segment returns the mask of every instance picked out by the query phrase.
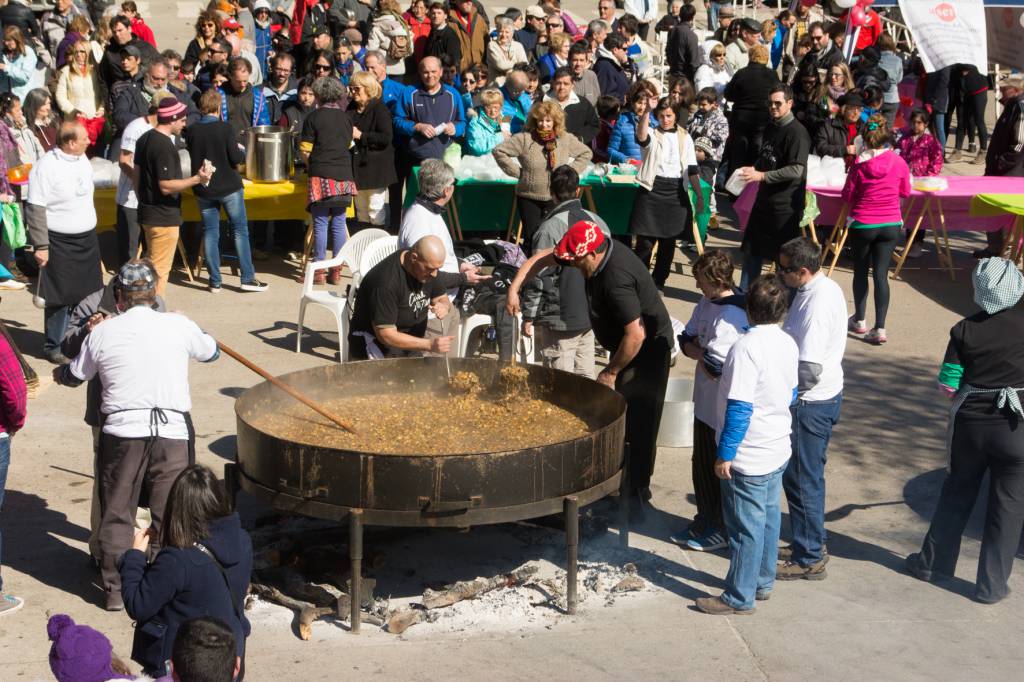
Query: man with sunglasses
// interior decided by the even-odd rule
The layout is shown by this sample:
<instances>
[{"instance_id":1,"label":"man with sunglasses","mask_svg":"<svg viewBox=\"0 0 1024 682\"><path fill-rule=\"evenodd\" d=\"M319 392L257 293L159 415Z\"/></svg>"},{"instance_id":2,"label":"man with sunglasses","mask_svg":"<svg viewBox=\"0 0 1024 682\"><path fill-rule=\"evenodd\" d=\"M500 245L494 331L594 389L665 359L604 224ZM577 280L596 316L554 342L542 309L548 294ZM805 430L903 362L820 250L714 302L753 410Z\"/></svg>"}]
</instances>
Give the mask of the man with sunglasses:
<instances>
[{"instance_id":1,"label":"man with sunglasses","mask_svg":"<svg viewBox=\"0 0 1024 682\"><path fill-rule=\"evenodd\" d=\"M803 58L801 65L812 64L820 71L828 72L833 66L844 61L841 52L832 41L822 22L812 22L808 30L814 45L813 49Z\"/></svg>"},{"instance_id":2,"label":"man with sunglasses","mask_svg":"<svg viewBox=\"0 0 1024 682\"><path fill-rule=\"evenodd\" d=\"M750 284L760 273L765 260L775 261L783 244L799 235L799 227L804 211L808 158L811 148L811 141L808 133L792 114L793 96L792 90L788 85L780 84L771 89L768 102L770 122L765 132L755 165L740 168L741 176L745 182L759 182L755 200L742 242L743 266L739 289L746 291Z\"/></svg>"},{"instance_id":3,"label":"man with sunglasses","mask_svg":"<svg viewBox=\"0 0 1024 682\"><path fill-rule=\"evenodd\" d=\"M782 481L789 507L792 536L792 543L778 554L783 562L775 574L778 580L820 580L826 577L825 564L829 561L825 545L825 476L826 452L833 428L839 421L844 379L842 363L847 341L847 307L845 294L840 286L820 269L820 248L807 238L799 237L782 244L779 256L779 264L785 285L796 292L782 328L796 341L799 350L798 377L798 398L792 406L791 456Z\"/></svg>"},{"instance_id":4,"label":"man with sunglasses","mask_svg":"<svg viewBox=\"0 0 1024 682\"><path fill-rule=\"evenodd\" d=\"M231 51L231 46L224 38L220 37L211 42L207 50L208 58L205 64L199 71L196 77L195 82L196 87L202 92L204 92L213 86L213 74L219 65L226 63Z\"/></svg>"}]
</instances>

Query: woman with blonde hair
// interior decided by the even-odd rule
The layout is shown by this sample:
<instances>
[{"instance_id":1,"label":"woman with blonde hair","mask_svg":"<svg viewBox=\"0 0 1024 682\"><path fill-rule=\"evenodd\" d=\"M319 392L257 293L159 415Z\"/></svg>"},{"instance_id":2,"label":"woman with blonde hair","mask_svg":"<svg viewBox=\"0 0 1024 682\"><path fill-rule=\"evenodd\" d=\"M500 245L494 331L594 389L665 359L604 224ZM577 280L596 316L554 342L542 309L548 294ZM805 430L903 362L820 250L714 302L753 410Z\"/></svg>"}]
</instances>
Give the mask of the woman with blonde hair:
<instances>
[{"instance_id":1,"label":"woman with blonde hair","mask_svg":"<svg viewBox=\"0 0 1024 682\"><path fill-rule=\"evenodd\" d=\"M57 47L55 57L57 70L63 68L67 62L73 47L78 41L83 40L89 42L96 64L102 58L104 50L90 40L91 26L88 19L82 15L74 15L71 20L67 32Z\"/></svg>"},{"instance_id":2,"label":"woman with blonde hair","mask_svg":"<svg viewBox=\"0 0 1024 682\"><path fill-rule=\"evenodd\" d=\"M856 87L849 67L844 62L840 62L830 67L826 81L826 92L828 105L830 113L834 114L838 113L840 108L839 99Z\"/></svg>"},{"instance_id":3,"label":"woman with blonde hair","mask_svg":"<svg viewBox=\"0 0 1024 682\"><path fill-rule=\"evenodd\" d=\"M506 140L510 134L510 121L505 120L503 114L504 98L500 90L488 87L480 96L481 104L475 117L468 123L466 136L468 156L483 156L491 153L493 149Z\"/></svg>"},{"instance_id":4,"label":"woman with blonde hair","mask_svg":"<svg viewBox=\"0 0 1024 682\"><path fill-rule=\"evenodd\" d=\"M0 92L11 92L24 101L25 96L33 87L33 78L35 74L37 59L36 54L32 48L26 45L22 32L17 26L6 26L3 31L3 49L0 55Z\"/></svg>"},{"instance_id":5,"label":"woman with blonde hair","mask_svg":"<svg viewBox=\"0 0 1024 682\"><path fill-rule=\"evenodd\" d=\"M564 114L556 102L544 101L533 105L528 114L524 129L492 150L495 161L506 174L518 178L516 193L523 231L523 244L531 244L534 233L546 214L553 206L550 190L551 172L559 166L570 165L581 176L592 157L592 151L575 136L565 131Z\"/></svg>"},{"instance_id":6,"label":"woman with blonde hair","mask_svg":"<svg viewBox=\"0 0 1024 682\"><path fill-rule=\"evenodd\" d=\"M507 17L499 16L494 19L497 32L497 37L488 43L486 58L489 81L498 85L504 84L506 74L516 64L528 61L525 50L522 44L514 39L515 27L513 21Z\"/></svg>"},{"instance_id":7,"label":"woman with blonde hair","mask_svg":"<svg viewBox=\"0 0 1024 682\"><path fill-rule=\"evenodd\" d=\"M74 44L69 52L67 63L60 70L55 95L58 109L67 117L77 113L90 133L90 142L95 142L88 120L97 118L102 120L104 113L102 104L105 100L105 95L98 75L98 71L92 59L91 43L85 39L81 39Z\"/></svg>"},{"instance_id":8,"label":"woman with blonde hair","mask_svg":"<svg viewBox=\"0 0 1024 682\"><path fill-rule=\"evenodd\" d=\"M371 51L376 50L385 54L386 73L390 76L403 76L406 72L406 59L413 54L413 37L411 29L404 18L397 0L380 0L367 41L366 49Z\"/></svg>"},{"instance_id":9,"label":"woman with blonde hair","mask_svg":"<svg viewBox=\"0 0 1024 682\"><path fill-rule=\"evenodd\" d=\"M548 39L548 52L537 61L541 84L548 84L556 69L568 65L569 52L572 42L572 36L567 33L554 33Z\"/></svg>"},{"instance_id":10,"label":"woman with blonde hair","mask_svg":"<svg viewBox=\"0 0 1024 682\"><path fill-rule=\"evenodd\" d=\"M381 98L382 88L376 77L365 70L352 75L348 88L350 100L347 111L352 127L353 144L350 150L353 173L357 189L355 199L356 225L351 226L350 232L355 233L361 227L368 225L384 225L389 186L397 181L394 159L392 116Z\"/></svg>"}]
</instances>

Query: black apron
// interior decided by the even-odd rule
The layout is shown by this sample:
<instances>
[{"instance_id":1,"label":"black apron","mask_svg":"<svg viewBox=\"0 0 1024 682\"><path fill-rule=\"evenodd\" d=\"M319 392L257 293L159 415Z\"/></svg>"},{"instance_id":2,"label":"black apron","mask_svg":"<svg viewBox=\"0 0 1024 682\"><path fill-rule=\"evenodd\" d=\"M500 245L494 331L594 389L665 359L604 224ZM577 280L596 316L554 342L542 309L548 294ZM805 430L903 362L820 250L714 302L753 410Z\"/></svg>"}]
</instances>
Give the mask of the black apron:
<instances>
[{"instance_id":1,"label":"black apron","mask_svg":"<svg viewBox=\"0 0 1024 682\"><path fill-rule=\"evenodd\" d=\"M684 177L672 178L657 176L654 181L651 190L640 188L636 194L629 225L630 233L634 235L657 238L676 238L687 233L691 223L691 209L687 186L687 181Z\"/></svg>"},{"instance_id":2,"label":"black apron","mask_svg":"<svg viewBox=\"0 0 1024 682\"><path fill-rule=\"evenodd\" d=\"M49 259L46 266L41 269L39 281L40 294L48 306L74 306L87 296L103 287L100 252L95 229L79 234L65 234L52 231L48 232L49 242Z\"/></svg>"}]
</instances>

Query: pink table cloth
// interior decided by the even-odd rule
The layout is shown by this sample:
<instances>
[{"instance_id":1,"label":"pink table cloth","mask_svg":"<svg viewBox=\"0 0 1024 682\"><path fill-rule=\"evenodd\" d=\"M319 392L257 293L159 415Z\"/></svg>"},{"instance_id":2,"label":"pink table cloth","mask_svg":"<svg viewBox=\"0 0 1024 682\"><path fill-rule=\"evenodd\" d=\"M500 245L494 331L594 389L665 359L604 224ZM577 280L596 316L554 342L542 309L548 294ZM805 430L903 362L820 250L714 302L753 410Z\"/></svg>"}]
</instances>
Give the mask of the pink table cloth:
<instances>
[{"instance_id":1,"label":"pink table cloth","mask_svg":"<svg viewBox=\"0 0 1024 682\"><path fill-rule=\"evenodd\" d=\"M1024 178L961 176L943 176L948 182L948 188L940 192L927 192L913 191L911 197L913 201L913 216L905 216L906 227L913 227L924 204L924 197L931 195L941 200L941 205L946 218L946 227L949 232L962 231L993 231L1012 227L1014 216L1008 214L986 217L977 217L970 214L971 199L976 195L983 193L1024 194ZM842 206L841 187L808 187L816 195L820 214L815 221L815 225L834 225ZM758 183L749 183L733 205L738 215L741 231L745 230L754 202ZM930 216L926 215L921 224L921 229L936 229ZM937 223L939 214L933 213ZM932 202L933 209L937 208L936 202ZM904 201L905 211L909 199Z\"/></svg>"}]
</instances>

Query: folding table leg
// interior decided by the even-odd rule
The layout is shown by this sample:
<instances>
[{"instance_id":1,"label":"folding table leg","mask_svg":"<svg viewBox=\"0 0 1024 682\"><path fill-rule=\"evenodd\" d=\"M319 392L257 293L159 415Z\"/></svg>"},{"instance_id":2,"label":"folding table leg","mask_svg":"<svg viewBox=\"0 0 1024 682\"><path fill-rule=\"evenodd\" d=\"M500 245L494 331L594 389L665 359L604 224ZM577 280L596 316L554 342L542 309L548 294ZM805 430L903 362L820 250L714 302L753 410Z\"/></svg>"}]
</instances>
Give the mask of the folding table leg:
<instances>
[{"instance_id":1,"label":"folding table leg","mask_svg":"<svg viewBox=\"0 0 1024 682\"><path fill-rule=\"evenodd\" d=\"M934 230L936 236L934 236L939 264L947 268L952 279L955 281L955 271L948 236L944 211L939 197L936 197L931 207L932 211L932 222L933 226L937 223L933 214L938 213L938 229Z\"/></svg>"},{"instance_id":2,"label":"folding table leg","mask_svg":"<svg viewBox=\"0 0 1024 682\"><path fill-rule=\"evenodd\" d=\"M901 253L897 258L897 264L891 276L893 279L897 279L908 255L910 249L913 244L922 222L926 211L929 209L931 197L926 197L916 221L908 237L905 245ZM906 216L912 215L913 197L908 205Z\"/></svg>"},{"instance_id":3,"label":"folding table leg","mask_svg":"<svg viewBox=\"0 0 1024 682\"><path fill-rule=\"evenodd\" d=\"M513 233L513 229L515 226L515 220L518 203L517 196L513 193L513 199L509 216L507 233L506 234L506 241L512 241ZM515 243L519 244L517 236ZM521 231L521 221L519 229ZM518 230L516 234L518 235Z\"/></svg>"},{"instance_id":4,"label":"folding table leg","mask_svg":"<svg viewBox=\"0 0 1024 682\"><path fill-rule=\"evenodd\" d=\"M829 278L830 277L838 261L845 243L849 231L846 222L849 206L845 203L840 211L826 248L823 252L823 256L827 255L828 249L833 252L832 261L826 274Z\"/></svg>"},{"instance_id":5,"label":"folding table leg","mask_svg":"<svg viewBox=\"0 0 1024 682\"><path fill-rule=\"evenodd\" d=\"M191 265L190 265L182 239L179 237L177 244L177 251L181 258L182 259L189 282L193 282L195 281Z\"/></svg>"},{"instance_id":6,"label":"folding table leg","mask_svg":"<svg viewBox=\"0 0 1024 682\"><path fill-rule=\"evenodd\" d=\"M825 262L829 254L833 247L838 232L840 228L839 221L833 226L828 238L822 248L821 251L820 265L824 265Z\"/></svg>"},{"instance_id":7,"label":"folding table leg","mask_svg":"<svg viewBox=\"0 0 1024 682\"><path fill-rule=\"evenodd\" d=\"M305 273L306 267L311 257L311 252L313 244L313 225L312 218L310 218L307 223L307 228L303 242L303 254L300 268L302 273Z\"/></svg>"}]
</instances>

